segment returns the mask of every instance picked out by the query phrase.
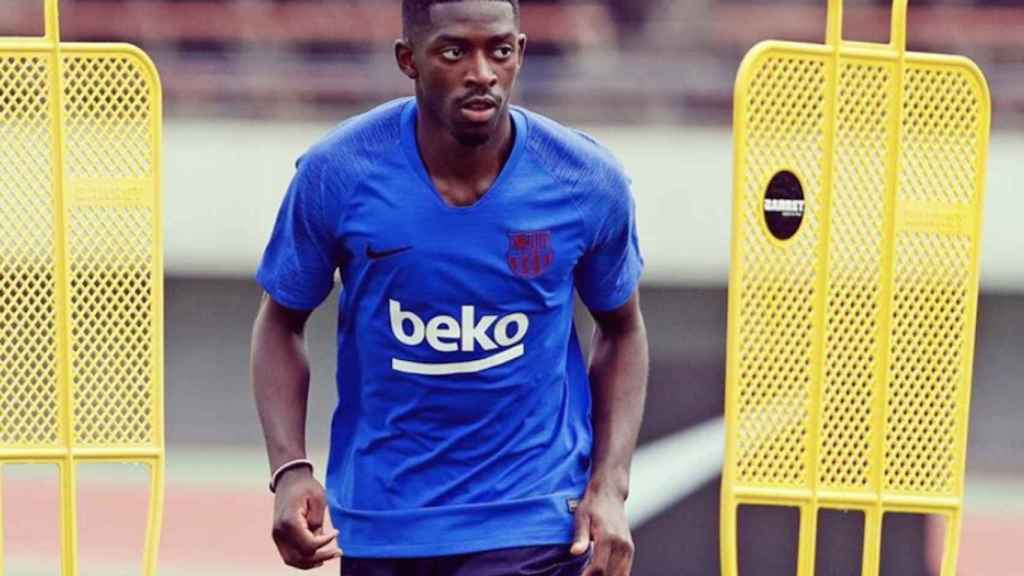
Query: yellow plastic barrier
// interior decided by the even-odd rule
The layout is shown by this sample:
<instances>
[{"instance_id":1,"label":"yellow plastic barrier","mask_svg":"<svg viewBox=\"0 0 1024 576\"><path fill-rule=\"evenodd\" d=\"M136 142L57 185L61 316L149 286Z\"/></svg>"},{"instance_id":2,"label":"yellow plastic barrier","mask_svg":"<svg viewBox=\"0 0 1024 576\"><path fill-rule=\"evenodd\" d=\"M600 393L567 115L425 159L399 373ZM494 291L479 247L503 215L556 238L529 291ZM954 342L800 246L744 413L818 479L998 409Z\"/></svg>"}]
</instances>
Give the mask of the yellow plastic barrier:
<instances>
[{"instance_id":1,"label":"yellow plastic barrier","mask_svg":"<svg viewBox=\"0 0 1024 576\"><path fill-rule=\"evenodd\" d=\"M0 473L4 464L57 464L60 477L62 576L77 575L76 466L84 462L141 463L150 467L150 497L143 574L155 575L164 488L162 215L160 195L161 93L157 70L143 52L126 44L60 43L57 0L45 0L46 29L43 38L0 38Z\"/></svg>"},{"instance_id":2,"label":"yellow plastic barrier","mask_svg":"<svg viewBox=\"0 0 1024 576\"><path fill-rule=\"evenodd\" d=\"M759 44L745 57L737 78L734 115L734 193L726 390L727 445L722 487L721 544L723 575L737 575L737 514L740 505L786 506L799 508L798 574L814 574L818 512L822 508L864 512L863 575L878 574L883 515L892 512L942 515L947 520L942 575L956 574L978 282L978 256L990 113L988 87L979 69L966 58L905 51L907 0L895 0L889 44L843 41L841 1L829 0L827 41L823 45L770 41Z\"/></svg>"}]
</instances>

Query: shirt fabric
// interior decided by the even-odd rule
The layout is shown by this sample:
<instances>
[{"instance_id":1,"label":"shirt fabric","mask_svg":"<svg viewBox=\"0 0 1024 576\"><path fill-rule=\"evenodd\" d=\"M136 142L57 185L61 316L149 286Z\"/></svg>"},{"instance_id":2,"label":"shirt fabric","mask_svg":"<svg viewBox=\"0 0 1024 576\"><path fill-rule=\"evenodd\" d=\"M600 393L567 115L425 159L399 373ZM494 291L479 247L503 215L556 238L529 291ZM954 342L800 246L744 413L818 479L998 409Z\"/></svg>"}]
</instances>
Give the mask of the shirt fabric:
<instances>
[{"instance_id":1,"label":"shirt fabric","mask_svg":"<svg viewBox=\"0 0 1024 576\"><path fill-rule=\"evenodd\" d=\"M642 269L629 181L612 155L590 138L525 109L512 108L515 143L503 169L487 193L471 207L452 207L439 196L422 162L416 141L416 100L402 98L344 122L300 158L256 277L275 302L292 309L313 310L330 294L337 269L341 276L338 324L337 406L331 425L331 445L325 484L331 516L344 551L354 557L409 557L460 554L510 547L570 543L573 535L573 503L584 494L591 466L590 384L573 323L573 289L592 311L620 308L635 291Z\"/></svg>"}]
</instances>

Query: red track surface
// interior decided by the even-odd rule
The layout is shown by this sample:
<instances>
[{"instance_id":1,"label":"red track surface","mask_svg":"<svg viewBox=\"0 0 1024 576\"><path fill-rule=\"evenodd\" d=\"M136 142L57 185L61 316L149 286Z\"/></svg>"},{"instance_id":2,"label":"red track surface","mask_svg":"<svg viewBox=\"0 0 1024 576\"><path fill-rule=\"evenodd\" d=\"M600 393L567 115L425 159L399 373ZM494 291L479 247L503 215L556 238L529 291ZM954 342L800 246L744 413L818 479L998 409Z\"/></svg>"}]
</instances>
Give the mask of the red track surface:
<instances>
[{"instance_id":1,"label":"red track surface","mask_svg":"<svg viewBox=\"0 0 1024 576\"><path fill-rule=\"evenodd\" d=\"M269 535L272 498L262 486L188 486L169 484L167 488L165 515L160 554L162 572L197 574L209 572L224 576L232 574L295 574L281 564ZM79 556L84 573L95 573L89 566L115 566L129 569L140 562L149 489L141 485L115 485L82 482L79 489ZM59 553L57 503L58 494L56 481L14 479L6 481L4 488L4 507L6 552L13 561L30 561L34 565L54 565ZM958 576L1008 576L1024 565L1024 511L969 513L964 520ZM930 531L929 540L938 546L943 536L941 526L935 524ZM337 565L329 565L310 574L337 574Z\"/></svg>"},{"instance_id":2,"label":"red track surface","mask_svg":"<svg viewBox=\"0 0 1024 576\"><path fill-rule=\"evenodd\" d=\"M219 574L290 573L279 558L270 536L272 496L261 486L233 488L220 486L198 487L169 484L167 488L164 523L159 556L160 566L184 573L215 572ZM146 511L148 504L148 487L81 483L79 490L79 559L84 572L97 573L89 566L137 566L141 563ZM47 565L39 560L56 558L59 554L57 503L58 491L56 482L10 480L5 483L4 516L6 520L6 550L11 559ZM309 574L337 574L337 566L331 566Z\"/></svg>"}]
</instances>

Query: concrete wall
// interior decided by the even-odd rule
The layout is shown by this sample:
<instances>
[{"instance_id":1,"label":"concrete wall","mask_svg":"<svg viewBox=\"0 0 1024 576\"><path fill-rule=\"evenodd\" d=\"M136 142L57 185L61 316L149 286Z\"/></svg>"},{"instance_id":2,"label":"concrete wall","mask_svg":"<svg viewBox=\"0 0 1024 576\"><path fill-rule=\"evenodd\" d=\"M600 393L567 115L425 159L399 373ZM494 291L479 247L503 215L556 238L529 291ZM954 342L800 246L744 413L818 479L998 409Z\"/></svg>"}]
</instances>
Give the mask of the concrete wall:
<instances>
[{"instance_id":1,"label":"concrete wall","mask_svg":"<svg viewBox=\"0 0 1024 576\"><path fill-rule=\"evenodd\" d=\"M279 203L292 174L294 159L331 127L331 123L297 123L242 121L170 120L165 127L165 187L167 266L169 274L243 276L252 274L270 232ZM729 128L673 126L583 127L611 148L624 163L634 182L642 247L648 262L646 281L659 284L723 285L727 278L731 213L732 149ZM983 289L1024 292L1024 234L1020 222L1024 209L1024 195L1016 188L1024 176L1024 133L997 133L992 136L982 252Z\"/></svg>"}]
</instances>

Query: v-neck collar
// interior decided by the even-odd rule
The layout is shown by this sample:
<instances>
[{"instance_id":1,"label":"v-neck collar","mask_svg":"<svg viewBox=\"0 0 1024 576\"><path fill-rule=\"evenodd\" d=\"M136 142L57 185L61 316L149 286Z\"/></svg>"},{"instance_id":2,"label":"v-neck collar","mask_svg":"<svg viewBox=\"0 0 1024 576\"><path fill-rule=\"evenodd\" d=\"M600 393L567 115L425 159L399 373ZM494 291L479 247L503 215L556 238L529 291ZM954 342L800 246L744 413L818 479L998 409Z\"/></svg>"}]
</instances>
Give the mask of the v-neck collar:
<instances>
[{"instance_id":1,"label":"v-neck collar","mask_svg":"<svg viewBox=\"0 0 1024 576\"><path fill-rule=\"evenodd\" d=\"M445 209L460 212L470 212L484 205L501 192L523 153L527 137L528 123L526 118L520 110L510 106L510 116L514 126L514 141L512 150L497 177L485 193L475 203L465 206L455 206L447 202L437 189L428 173L419 150L416 138L417 106L415 99L410 99L402 111L401 124L401 143L410 166L423 182L436 202Z\"/></svg>"}]
</instances>

